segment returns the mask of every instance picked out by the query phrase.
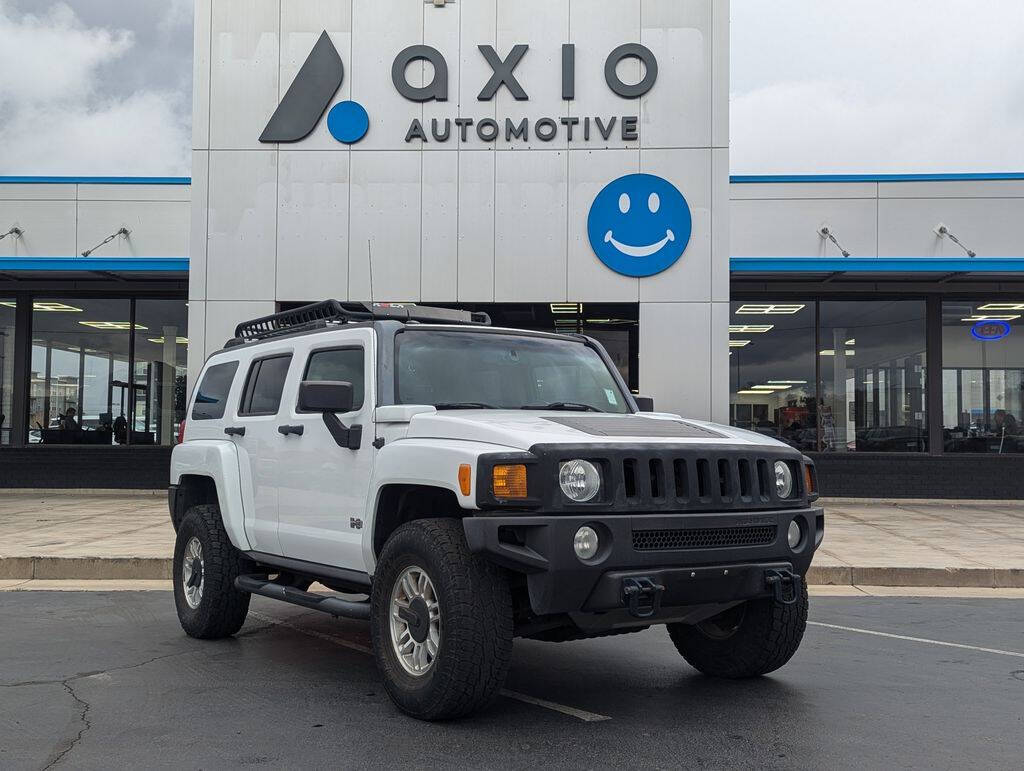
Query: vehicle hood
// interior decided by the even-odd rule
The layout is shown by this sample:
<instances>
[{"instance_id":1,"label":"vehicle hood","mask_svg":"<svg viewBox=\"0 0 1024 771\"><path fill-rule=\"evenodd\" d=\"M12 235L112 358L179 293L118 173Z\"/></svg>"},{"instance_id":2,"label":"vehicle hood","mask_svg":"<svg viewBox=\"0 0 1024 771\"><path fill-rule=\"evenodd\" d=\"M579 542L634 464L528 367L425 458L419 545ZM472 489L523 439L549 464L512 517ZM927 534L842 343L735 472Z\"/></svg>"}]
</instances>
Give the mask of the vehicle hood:
<instances>
[{"instance_id":1,"label":"vehicle hood","mask_svg":"<svg viewBox=\"0 0 1024 771\"><path fill-rule=\"evenodd\" d=\"M536 444L628 444L737 445L787 447L784 443L757 433L722 425L687 419L664 413L621 415L560 411L487 410L451 410L416 414L410 420L406 438L453 439L500 445L519 450L527 450Z\"/></svg>"}]
</instances>

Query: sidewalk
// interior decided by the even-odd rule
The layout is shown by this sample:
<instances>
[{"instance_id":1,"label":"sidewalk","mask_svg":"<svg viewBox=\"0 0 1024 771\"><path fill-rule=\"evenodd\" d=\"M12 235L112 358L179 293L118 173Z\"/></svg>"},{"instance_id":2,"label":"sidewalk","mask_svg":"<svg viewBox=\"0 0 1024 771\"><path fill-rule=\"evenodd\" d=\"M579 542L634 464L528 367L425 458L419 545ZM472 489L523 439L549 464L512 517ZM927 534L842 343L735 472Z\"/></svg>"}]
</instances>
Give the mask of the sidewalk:
<instances>
[{"instance_id":1,"label":"sidewalk","mask_svg":"<svg viewBox=\"0 0 1024 771\"><path fill-rule=\"evenodd\" d=\"M1024 588L1024 504L1010 501L959 501L826 499L826 537L807 579L811 584L885 586L996 587ZM0 491L0 580L109 579L169 580L174 538L163 493Z\"/></svg>"}]
</instances>

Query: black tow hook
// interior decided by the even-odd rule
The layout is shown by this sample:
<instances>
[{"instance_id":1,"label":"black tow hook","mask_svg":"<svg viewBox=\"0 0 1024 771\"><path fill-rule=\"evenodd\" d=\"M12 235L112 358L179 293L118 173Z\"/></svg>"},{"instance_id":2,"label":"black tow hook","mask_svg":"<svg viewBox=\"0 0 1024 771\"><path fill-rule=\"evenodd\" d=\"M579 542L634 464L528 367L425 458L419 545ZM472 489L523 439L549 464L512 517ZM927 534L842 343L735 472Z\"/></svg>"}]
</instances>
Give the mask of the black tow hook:
<instances>
[{"instance_id":1,"label":"black tow hook","mask_svg":"<svg viewBox=\"0 0 1024 771\"><path fill-rule=\"evenodd\" d=\"M656 583L648 577L625 578L622 583L622 589L623 599L626 604L631 615L638 618L648 618L654 615L659 611L661 604L661 597L665 590L664 586Z\"/></svg>"},{"instance_id":2,"label":"black tow hook","mask_svg":"<svg viewBox=\"0 0 1024 771\"><path fill-rule=\"evenodd\" d=\"M799 577L786 567L776 569L766 569L765 574L765 584L772 592L775 600L786 605L790 605L796 602L797 596L797 581Z\"/></svg>"}]
</instances>

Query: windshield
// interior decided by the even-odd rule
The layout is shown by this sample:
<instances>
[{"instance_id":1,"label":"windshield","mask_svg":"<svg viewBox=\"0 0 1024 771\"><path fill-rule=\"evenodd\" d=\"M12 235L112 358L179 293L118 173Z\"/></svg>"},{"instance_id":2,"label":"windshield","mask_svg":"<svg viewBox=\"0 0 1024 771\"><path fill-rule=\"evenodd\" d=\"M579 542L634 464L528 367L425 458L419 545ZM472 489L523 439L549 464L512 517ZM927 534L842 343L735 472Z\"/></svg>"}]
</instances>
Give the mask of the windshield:
<instances>
[{"instance_id":1,"label":"windshield","mask_svg":"<svg viewBox=\"0 0 1024 771\"><path fill-rule=\"evenodd\" d=\"M548 409L582 410L621 413L630 412L625 397L608 368L595 350L579 342L515 334L408 329L396 335L396 404L424 404L452 408Z\"/></svg>"}]
</instances>

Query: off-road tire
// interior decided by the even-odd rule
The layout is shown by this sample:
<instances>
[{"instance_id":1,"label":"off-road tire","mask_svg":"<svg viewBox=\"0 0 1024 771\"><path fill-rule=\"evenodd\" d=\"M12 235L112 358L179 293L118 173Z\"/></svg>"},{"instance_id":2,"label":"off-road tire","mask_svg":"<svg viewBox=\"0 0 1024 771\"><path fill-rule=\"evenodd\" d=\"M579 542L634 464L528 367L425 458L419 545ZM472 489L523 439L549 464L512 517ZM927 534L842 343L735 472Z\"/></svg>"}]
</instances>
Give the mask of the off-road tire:
<instances>
[{"instance_id":1,"label":"off-road tire","mask_svg":"<svg viewBox=\"0 0 1024 771\"><path fill-rule=\"evenodd\" d=\"M182 627L189 636L202 639L216 639L231 636L241 628L247 616L251 594L235 589L234 582L237 576L254 570L256 566L232 545L224 528L218 506L209 504L192 506L186 512L178 528L173 561L173 588L178 617ZM204 566L202 598L195 609L186 601L182 577L185 547L194 536L201 543Z\"/></svg>"},{"instance_id":2,"label":"off-road tire","mask_svg":"<svg viewBox=\"0 0 1024 771\"><path fill-rule=\"evenodd\" d=\"M513 640L513 613L509 583L500 568L469 551L460 519L429 519L410 522L397 529L388 539L380 555L372 589L371 632L375 659L389 695L401 711L422 720L443 720L459 717L486 706L497 694L505 682L510 663ZM441 636L435 660L428 673L417 676L407 673L399 662L391 639L390 614L392 590L403 570L414 565L426 571L435 587L440 610Z\"/></svg>"},{"instance_id":3,"label":"off-road tire","mask_svg":"<svg viewBox=\"0 0 1024 771\"><path fill-rule=\"evenodd\" d=\"M701 626L679 623L665 625L677 650L691 666L706 675L730 679L750 678L771 672L785 665L798 649L806 627L808 608L807 591L805 581L801 577L795 585L796 599L793 604L787 605L773 598L750 600L745 603L741 622L733 633L724 639L717 639L702 631Z\"/></svg>"}]
</instances>

